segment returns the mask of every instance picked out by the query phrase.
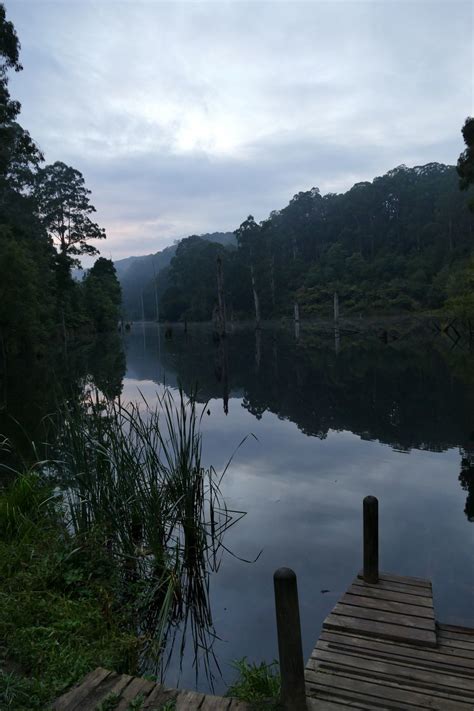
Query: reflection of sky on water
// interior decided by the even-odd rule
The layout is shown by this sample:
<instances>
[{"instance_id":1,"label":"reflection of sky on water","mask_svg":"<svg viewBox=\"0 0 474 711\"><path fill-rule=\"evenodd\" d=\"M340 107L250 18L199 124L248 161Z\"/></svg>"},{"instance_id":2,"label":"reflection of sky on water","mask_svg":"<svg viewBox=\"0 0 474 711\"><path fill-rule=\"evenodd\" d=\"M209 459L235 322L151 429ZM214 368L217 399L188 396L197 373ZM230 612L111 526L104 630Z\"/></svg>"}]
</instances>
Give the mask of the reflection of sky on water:
<instances>
[{"instance_id":1,"label":"reflection of sky on water","mask_svg":"<svg viewBox=\"0 0 474 711\"><path fill-rule=\"evenodd\" d=\"M251 565L225 554L220 570L212 579L212 599L215 624L221 640L215 646L226 682L232 680L231 661L242 656L270 661L277 656L272 574L281 565L293 567L298 576L305 657L315 643L323 619L361 566L361 520L362 498L369 493L379 497L381 568L400 574L432 578L437 617L443 621L474 626L474 526L463 514L466 496L459 483L460 455L456 447L440 453L416 450L401 454L385 444L364 440L348 431L330 431L325 439L305 436L295 424L268 411L258 420L242 406L242 398L230 398L228 416L223 415L221 399L211 399L202 425L204 461L221 471L241 440L252 432L258 440L248 437L236 453L222 485L227 507L247 511L246 517L226 534L225 543L235 555L253 560L262 550L259 560ZM141 366L129 358L128 371L123 390L124 399L136 399L138 387L150 402L159 387L151 378L140 380ZM181 685L194 685L194 671L184 668ZM178 376L168 368L167 383L176 384Z\"/></svg>"}]
</instances>

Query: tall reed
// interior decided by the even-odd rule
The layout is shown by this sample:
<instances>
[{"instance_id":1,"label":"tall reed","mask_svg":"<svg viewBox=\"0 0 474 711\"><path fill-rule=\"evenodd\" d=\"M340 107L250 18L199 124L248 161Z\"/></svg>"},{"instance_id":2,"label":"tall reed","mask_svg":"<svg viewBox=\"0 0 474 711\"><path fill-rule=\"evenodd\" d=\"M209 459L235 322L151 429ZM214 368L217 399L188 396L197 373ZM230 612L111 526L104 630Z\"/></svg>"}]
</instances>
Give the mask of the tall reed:
<instances>
[{"instance_id":1,"label":"tall reed","mask_svg":"<svg viewBox=\"0 0 474 711\"><path fill-rule=\"evenodd\" d=\"M141 669L152 664L156 673L163 674L171 658L176 642L182 659L188 637L192 640L196 673L203 666L211 682L217 663L213 651L215 635L209 592L209 575L219 567L224 548L223 537L227 529L243 516L243 512L228 510L220 490L221 475L203 465L200 425L204 409L199 414L195 396L187 398L181 389L176 395L167 389L151 407L143 396L138 403L103 400L97 392L90 392L81 405L63 406L57 414L57 432L54 470L65 490L71 529L79 535L92 530L99 531L104 545L117 565L123 603L133 610L136 629L142 641Z\"/></svg>"}]
</instances>

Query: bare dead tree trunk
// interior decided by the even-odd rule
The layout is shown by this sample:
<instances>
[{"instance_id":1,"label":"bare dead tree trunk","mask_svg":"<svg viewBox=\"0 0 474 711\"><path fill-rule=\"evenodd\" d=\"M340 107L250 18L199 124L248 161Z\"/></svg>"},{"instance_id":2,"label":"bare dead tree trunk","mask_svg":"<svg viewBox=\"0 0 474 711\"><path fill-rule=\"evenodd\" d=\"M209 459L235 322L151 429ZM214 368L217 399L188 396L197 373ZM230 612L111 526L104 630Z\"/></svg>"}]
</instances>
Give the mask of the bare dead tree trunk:
<instances>
[{"instance_id":1,"label":"bare dead tree trunk","mask_svg":"<svg viewBox=\"0 0 474 711\"><path fill-rule=\"evenodd\" d=\"M261 322L260 313L260 307L258 294L256 286L255 274L253 262L251 262L250 267L252 288L254 300L256 327L260 329L260 320Z\"/></svg>"},{"instance_id":2,"label":"bare dead tree trunk","mask_svg":"<svg viewBox=\"0 0 474 711\"><path fill-rule=\"evenodd\" d=\"M292 237L292 249L293 261L296 261L297 257L297 251L298 253L296 238L295 234L293 232Z\"/></svg>"},{"instance_id":3,"label":"bare dead tree trunk","mask_svg":"<svg viewBox=\"0 0 474 711\"><path fill-rule=\"evenodd\" d=\"M272 253L270 264L270 278L271 290L272 304L274 310L275 308L276 297L275 282L275 258L273 254Z\"/></svg>"},{"instance_id":4,"label":"bare dead tree trunk","mask_svg":"<svg viewBox=\"0 0 474 711\"><path fill-rule=\"evenodd\" d=\"M224 286L224 281L222 264L222 260L220 256L217 256L217 285L218 297L219 319L219 335L222 339L226 336L226 310Z\"/></svg>"},{"instance_id":5,"label":"bare dead tree trunk","mask_svg":"<svg viewBox=\"0 0 474 711\"><path fill-rule=\"evenodd\" d=\"M295 338L298 342L299 339L300 333L300 321L299 310L299 306L297 302L295 302L294 305L294 320L295 334Z\"/></svg>"}]
</instances>

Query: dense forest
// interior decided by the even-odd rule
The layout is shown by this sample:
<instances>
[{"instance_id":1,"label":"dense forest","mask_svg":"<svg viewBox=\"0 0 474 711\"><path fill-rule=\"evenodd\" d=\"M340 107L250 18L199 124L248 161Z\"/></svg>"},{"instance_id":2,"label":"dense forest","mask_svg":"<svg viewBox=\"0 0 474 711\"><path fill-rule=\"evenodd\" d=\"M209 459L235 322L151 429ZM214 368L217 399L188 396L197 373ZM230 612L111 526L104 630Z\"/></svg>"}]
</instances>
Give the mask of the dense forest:
<instances>
[{"instance_id":1,"label":"dense forest","mask_svg":"<svg viewBox=\"0 0 474 711\"><path fill-rule=\"evenodd\" d=\"M225 245L210 242L206 237L192 236L181 241L168 264L139 293L136 280L133 296L128 284L123 284L133 315L137 315L139 300L143 295L145 317L156 318L158 300L160 319L165 320L210 320L217 303L216 259L222 259L228 315L238 318L265 319L292 315L297 302L301 316L327 315L331 312L334 292L338 293L342 314L357 314L405 312L446 308L461 310L474 308L470 295L474 272L471 261L474 216L469 209L468 198L459 188L459 168L437 163L410 168L402 165L369 182L358 183L344 194L321 194L317 188L296 194L286 207L272 212L268 218L258 223L250 215L235 232L235 242ZM463 187L469 187L469 179L464 179Z\"/></svg>"},{"instance_id":2,"label":"dense forest","mask_svg":"<svg viewBox=\"0 0 474 711\"><path fill-rule=\"evenodd\" d=\"M60 161L44 166L42 153L28 132L17 121L21 106L9 95L9 72L22 70L19 57L20 45L14 26L6 19L5 8L0 4L0 370L5 375L7 361L17 357L42 357L50 347L66 349L68 340L79 335L88 335L116 328L120 312L120 287L112 261L100 257L79 284L72 277L72 269L77 266L82 255L94 256L100 253L90 240L105 239L105 233L93 219L94 208L90 201L90 193L80 172Z\"/></svg>"}]
</instances>

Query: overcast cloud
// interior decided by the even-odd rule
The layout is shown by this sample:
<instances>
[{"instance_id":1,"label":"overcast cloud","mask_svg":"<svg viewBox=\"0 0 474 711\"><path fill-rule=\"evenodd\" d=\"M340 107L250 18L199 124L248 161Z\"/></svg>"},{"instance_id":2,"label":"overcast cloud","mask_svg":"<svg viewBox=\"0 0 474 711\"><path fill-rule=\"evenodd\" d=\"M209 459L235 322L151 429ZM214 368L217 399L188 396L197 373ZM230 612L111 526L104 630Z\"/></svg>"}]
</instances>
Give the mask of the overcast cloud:
<instances>
[{"instance_id":1,"label":"overcast cloud","mask_svg":"<svg viewBox=\"0 0 474 711\"><path fill-rule=\"evenodd\" d=\"M155 251L186 234L235 229L249 213L262 220L273 209L283 207L296 192L318 186L322 192L343 191L359 180L369 180L399 164L415 165L432 161L454 163L463 146L460 130L466 116L473 112L473 1L399 0L308 2L181 2L89 0L6 0L7 15L14 23L21 41L24 71L11 79L12 94L22 102L21 122L39 143L48 163L61 159L82 171L108 238L102 254L116 258Z\"/></svg>"}]
</instances>

